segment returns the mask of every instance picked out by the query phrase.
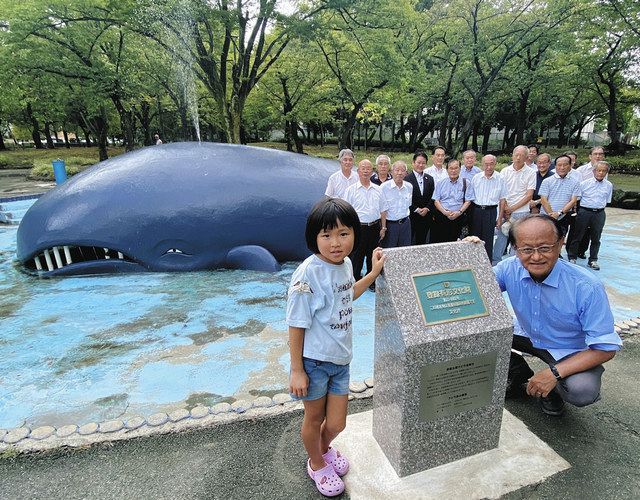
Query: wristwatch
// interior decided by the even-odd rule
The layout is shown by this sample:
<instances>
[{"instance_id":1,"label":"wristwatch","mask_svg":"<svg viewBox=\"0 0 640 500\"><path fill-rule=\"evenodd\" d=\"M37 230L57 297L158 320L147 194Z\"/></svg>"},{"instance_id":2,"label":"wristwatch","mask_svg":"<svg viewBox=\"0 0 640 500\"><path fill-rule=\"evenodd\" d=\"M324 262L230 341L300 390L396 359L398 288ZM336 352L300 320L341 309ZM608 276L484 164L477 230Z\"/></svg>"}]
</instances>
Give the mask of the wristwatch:
<instances>
[{"instance_id":1,"label":"wristwatch","mask_svg":"<svg viewBox=\"0 0 640 500\"><path fill-rule=\"evenodd\" d=\"M549 367L552 373L556 379L558 381L562 380L562 378L557 369L555 365L549 365Z\"/></svg>"}]
</instances>

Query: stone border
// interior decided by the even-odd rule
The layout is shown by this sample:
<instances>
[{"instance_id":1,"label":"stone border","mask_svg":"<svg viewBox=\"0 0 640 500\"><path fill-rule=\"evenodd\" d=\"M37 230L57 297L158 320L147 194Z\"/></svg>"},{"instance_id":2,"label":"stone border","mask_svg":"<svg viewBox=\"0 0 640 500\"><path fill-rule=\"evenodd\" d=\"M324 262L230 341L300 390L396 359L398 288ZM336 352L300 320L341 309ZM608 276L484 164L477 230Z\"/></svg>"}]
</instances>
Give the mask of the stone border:
<instances>
[{"instance_id":1,"label":"stone border","mask_svg":"<svg viewBox=\"0 0 640 500\"><path fill-rule=\"evenodd\" d=\"M132 438L180 432L196 428L206 428L232 422L293 412L303 408L302 402L294 401L287 393L280 393L272 397L262 396L252 400L238 400L232 403L219 403L211 407L197 406L190 410L181 408L169 413L157 413L147 417L133 416L126 420L116 419L98 423L92 422L81 425L65 425L61 427L43 426L32 429L27 426L10 429L0 429L0 456L13 453L17 454L52 450L64 447L81 447L103 442L118 441ZM374 378L368 378L363 381L350 382L349 400L373 397ZM615 330L621 337L640 335L640 317L633 319L614 323Z\"/></svg>"},{"instance_id":2,"label":"stone border","mask_svg":"<svg viewBox=\"0 0 640 500\"><path fill-rule=\"evenodd\" d=\"M261 396L252 401L240 400L230 403L220 403L210 407L199 405L190 410L181 408L169 413L157 413L147 417L135 416L126 420L116 419L98 423L93 422L82 425L67 425L57 428L50 426L43 426L32 429L26 426L6 430L0 428L0 459L5 455L47 451L65 447L83 447L97 443L117 441L140 437L180 432L196 428L206 428L232 422L293 412L303 408L302 402L292 400L288 393L280 393L273 397ZM373 397L373 378L369 378L364 381L350 383L349 400Z\"/></svg>"}]
</instances>

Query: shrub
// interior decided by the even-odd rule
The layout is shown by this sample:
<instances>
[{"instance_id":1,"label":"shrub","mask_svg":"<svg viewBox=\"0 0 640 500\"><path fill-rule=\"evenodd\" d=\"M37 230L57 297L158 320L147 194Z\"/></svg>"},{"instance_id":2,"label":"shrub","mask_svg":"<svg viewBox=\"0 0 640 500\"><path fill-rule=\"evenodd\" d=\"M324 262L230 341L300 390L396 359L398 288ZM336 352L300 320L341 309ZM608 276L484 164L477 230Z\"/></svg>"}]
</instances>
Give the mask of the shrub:
<instances>
[{"instance_id":1,"label":"shrub","mask_svg":"<svg viewBox=\"0 0 640 500\"><path fill-rule=\"evenodd\" d=\"M53 167L51 161L44 159L35 159L33 168L32 168L28 176L30 179L45 180L54 180L54 176ZM93 160L83 157L67 157L65 159L67 175L70 177L84 170L95 163Z\"/></svg>"}]
</instances>

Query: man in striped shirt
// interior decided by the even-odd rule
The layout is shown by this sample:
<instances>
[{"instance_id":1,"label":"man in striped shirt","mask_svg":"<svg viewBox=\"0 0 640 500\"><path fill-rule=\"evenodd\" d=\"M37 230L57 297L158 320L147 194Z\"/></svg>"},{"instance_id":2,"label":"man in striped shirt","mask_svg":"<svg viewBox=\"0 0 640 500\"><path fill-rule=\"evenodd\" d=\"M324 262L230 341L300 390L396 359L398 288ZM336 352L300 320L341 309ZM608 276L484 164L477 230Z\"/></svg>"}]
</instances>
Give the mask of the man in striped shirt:
<instances>
[{"instance_id":1,"label":"man in striped shirt","mask_svg":"<svg viewBox=\"0 0 640 500\"><path fill-rule=\"evenodd\" d=\"M560 222L566 234L570 220L569 216L580 195L580 185L577 179L566 176L571 168L571 159L565 155L561 155L555 159L556 167L556 173L551 177L544 179L540 187L539 191L541 202L541 213L549 215Z\"/></svg>"},{"instance_id":2,"label":"man in striped shirt","mask_svg":"<svg viewBox=\"0 0 640 500\"><path fill-rule=\"evenodd\" d=\"M472 213L472 227L471 234L483 240L489 259L493 260L494 235L496 228L500 230L502 225L504 208L506 201L506 187L499 173L495 172L496 157L492 155L485 155L482 160L483 173L475 175L471 181L475 196Z\"/></svg>"}]
</instances>

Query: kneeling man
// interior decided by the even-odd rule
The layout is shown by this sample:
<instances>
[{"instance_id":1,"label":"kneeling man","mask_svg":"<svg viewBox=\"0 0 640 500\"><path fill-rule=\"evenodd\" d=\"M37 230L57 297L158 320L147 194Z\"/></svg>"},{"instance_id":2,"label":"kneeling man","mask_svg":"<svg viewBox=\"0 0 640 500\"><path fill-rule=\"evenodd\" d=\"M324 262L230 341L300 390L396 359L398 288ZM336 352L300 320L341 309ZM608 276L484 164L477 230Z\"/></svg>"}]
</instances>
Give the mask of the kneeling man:
<instances>
[{"instance_id":1,"label":"kneeling man","mask_svg":"<svg viewBox=\"0 0 640 500\"><path fill-rule=\"evenodd\" d=\"M513 394L526 383L526 394L540 398L542 409L546 414L558 416L563 413L565 401L576 406L585 406L600 400L601 377L604 370L602 364L614 357L623 343L614 330L614 321L604 286L588 271L559 258L564 238L561 227L557 220L545 215L527 215L514 223L510 231L510 239L516 250L516 255L500 262L494 269L501 290L506 290L521 328L514 334L512 346L514 350L531 354L543 360L549 367L534 373L519 354L512 352L510 362L507 395Z\"/></svg>"}]
</instances>

